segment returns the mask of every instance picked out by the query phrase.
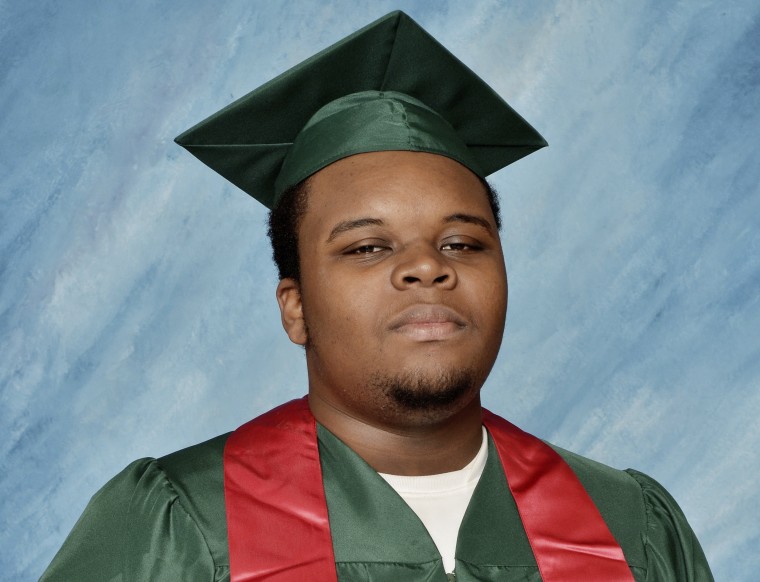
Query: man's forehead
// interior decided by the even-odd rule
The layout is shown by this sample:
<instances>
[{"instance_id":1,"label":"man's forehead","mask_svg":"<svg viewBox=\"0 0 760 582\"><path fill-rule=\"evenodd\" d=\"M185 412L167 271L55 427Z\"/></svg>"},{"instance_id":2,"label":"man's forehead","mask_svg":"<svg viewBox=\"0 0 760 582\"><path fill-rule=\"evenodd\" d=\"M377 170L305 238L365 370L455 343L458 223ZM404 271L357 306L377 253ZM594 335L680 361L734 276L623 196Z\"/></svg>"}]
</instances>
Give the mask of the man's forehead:
<instances>
[{"instance_id":1,"label":"man's forehead","mask_svg":"<svg viewBox=\"0 0 760 582\"><path fill-rule=\"evenodd\" d=\"M362 218L339 221L331 230L326 240L327 243L334 241L339 235L366 227L374 226L381 227L390 226L389 221L385 219L367 216ZM494 232L493 226L486 217L477 214L455 213L440 217L439 221L441 225L456 224L471 224L481 228L491 234Z\"/></svg>"},{"instance_id":2,"label":"man's forehead","mask_svg":"<svg viewBox=\"0 0 760 582\"><path fill-rule=\"evenodd\" d=\"M329 232L328 242L342 233L364 227L394 227L407 219L424 220L442 224L464 221L491 229L494 225L486 184L481 179L459 163L445 156L421 152L393 151L365 153L340 160L314 174L308 181L308 199L306 215L313 228L322 233Z\"/></svg>"},{"instance_id":3,"label":"man's forehead","mask_svg":"<svg viewBox=\"0 0 760 582\"><path fill-rule=\"evenodd\" d=\"M321 202L338 204L364 201L366 196L368 203L385 195L406 192L412 195L430 190L435 191L451 190L467 197L483 193L485 181L465 166L445 155L400 150L363 153L341 159L321 169L308 179L309 189L317 192Z\"/></svg>"}]
</instances>

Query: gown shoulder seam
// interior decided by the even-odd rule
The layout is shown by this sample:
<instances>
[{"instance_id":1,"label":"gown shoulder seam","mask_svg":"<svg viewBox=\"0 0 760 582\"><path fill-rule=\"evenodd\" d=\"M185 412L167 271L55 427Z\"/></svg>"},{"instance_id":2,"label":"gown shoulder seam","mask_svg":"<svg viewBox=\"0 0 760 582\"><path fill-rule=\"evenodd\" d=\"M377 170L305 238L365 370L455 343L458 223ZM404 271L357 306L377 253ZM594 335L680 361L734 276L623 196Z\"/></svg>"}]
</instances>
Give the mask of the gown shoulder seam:
<instances>
[{"instance_id":1,"label":"gown shoulder seam","mask_svg":"<svg viewBox=\"0 0 760 582\"><path fill-rule=\"evenodd\" d=\"M188 517L199 534L203 542L216 572L220 567L217 563L209 545L207 537L204 532L190 512L183 505L181 497L170 478L161 465L158 459L152 459L156 467L166 482L173 496L171 503L172 505L176 503L184 514Z\"/></svg>"},{"instance_id":2,"label":"gown shoulder seam","mask_svg":"<svg viewBox=\"0 0 760 582\"><path fill-rule=\"evenodd\" d=\"M624 470L637 485L644 510L645 520L645 527L641 534L642 542L646 559L646 569L648 577L649 565L651 562L651 545L649 535L653 522L653 507L644 492L644 486L639 477L640 473L637 471L629 468Z\"/></svg>"}]
</instances>

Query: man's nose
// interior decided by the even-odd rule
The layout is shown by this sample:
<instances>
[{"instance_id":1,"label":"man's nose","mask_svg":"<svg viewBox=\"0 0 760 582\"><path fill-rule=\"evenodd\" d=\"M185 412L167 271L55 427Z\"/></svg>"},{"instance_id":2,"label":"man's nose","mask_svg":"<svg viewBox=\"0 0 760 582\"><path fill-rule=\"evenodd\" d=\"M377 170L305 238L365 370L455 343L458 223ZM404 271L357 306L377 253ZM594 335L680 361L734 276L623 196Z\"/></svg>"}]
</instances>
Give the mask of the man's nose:
<instances>
[{"instance_id":1,"label":"man's nose","mask_svg":"<svg viewBox=\"0 0 760 582\"><path fill-rule=\"evenodd\" d=\"M392 273L392 283L397 289L402 290L415 286L422 287L436 287L444 289L449 289L455 287L457 282L457 274L447 258L438 249L428 246L419 245L402 252L398 262Z\"/></svg>"}]
</instances>

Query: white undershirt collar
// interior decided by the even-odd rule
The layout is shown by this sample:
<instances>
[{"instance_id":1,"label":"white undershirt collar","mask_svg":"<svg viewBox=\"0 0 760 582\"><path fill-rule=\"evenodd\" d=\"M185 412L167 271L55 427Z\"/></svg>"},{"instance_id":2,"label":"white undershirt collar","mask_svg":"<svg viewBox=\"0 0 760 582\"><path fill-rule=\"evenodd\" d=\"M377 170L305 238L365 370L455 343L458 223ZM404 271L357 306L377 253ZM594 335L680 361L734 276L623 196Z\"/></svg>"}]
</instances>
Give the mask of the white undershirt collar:
<instances>
[{"instance_id":1,"label":"white undershirt collar","mask_svg":"<svg viewBox=\"0 0 760 582\"><path fill-rule=\"evenodd\" d=\"M442 557L445 570L450 573L454 570L456 545L459 529L471 497L485 467L488 451L486 430L483 426L481 447L475 457L463 468L459 470L440 474L419 476L403 476L380 473L381 477L390 485L418 516L428 531Z\"/></svg>"}]
</instances>

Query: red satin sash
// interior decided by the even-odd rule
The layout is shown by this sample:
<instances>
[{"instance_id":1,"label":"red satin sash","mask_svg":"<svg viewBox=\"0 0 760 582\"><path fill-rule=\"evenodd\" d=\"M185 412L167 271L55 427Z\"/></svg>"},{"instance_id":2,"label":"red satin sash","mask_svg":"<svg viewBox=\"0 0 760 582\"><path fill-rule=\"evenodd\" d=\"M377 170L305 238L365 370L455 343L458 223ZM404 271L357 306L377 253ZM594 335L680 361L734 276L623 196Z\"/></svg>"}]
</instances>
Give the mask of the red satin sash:
<instances>
[{"instance_id":1,"label":"red satin sash","mask_svg":"<svg viewBox=\"0 0 760 582\"><path fill-rule=\"evenodd\" d=\"M511 491L544 582L634 582L633 576L625 560L622 550L610 532L598 509L568 464L547 444L487 410L483 409L483 421L495 444Z\"/></svg>"},{"instance_id":2,"label":"red satin sash","mask_svg":"<svg viewBox=\"0 0 760 582\"><path fill-rule=\"evenodd\" d=\"M337 579L317 442L316 423L305 398L284 404L241 426L227 440L224 452L224 482L231 578L231 582L289 582L318 581L333 582Z\"/></svg>"},{"instance_id":3,"label":"red satin sash","mask_svg":"<svg viewBox=\"0 0 760 582\"><path fill-rule=\"evenodd\" d=\"M229 437L224 450L224 482L230 558L231 582L301 582L305 580L336 582L337 577L317 444L316 425L305 398L287 403L243 425ZM483 422L493 439L544 582L633 582L633 578L620 549L591 499L571 469L556 452L537 438L522 431L504 419L484 410Z\"/></svg>"}]
</instances>

